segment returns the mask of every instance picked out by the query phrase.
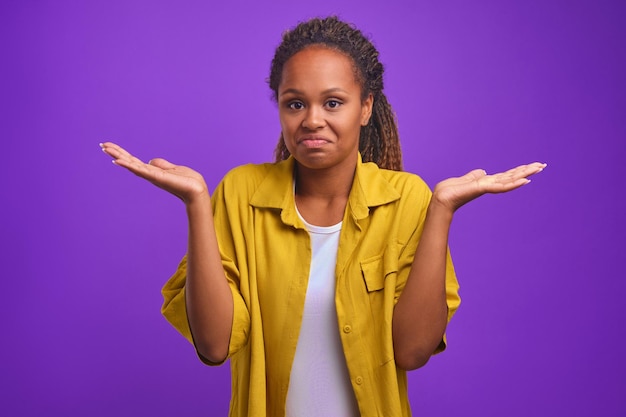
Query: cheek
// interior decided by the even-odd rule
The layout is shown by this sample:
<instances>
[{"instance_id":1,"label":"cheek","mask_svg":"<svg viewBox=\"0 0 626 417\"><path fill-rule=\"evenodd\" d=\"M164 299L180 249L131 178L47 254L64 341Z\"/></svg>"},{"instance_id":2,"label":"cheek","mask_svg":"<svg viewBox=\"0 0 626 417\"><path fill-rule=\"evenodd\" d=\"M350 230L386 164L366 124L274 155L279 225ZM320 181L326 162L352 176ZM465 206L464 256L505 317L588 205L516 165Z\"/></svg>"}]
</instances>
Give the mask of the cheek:
<instances>
[{"instance_id":1,"label":"cheek","mask_svg":"<svg viewBox=\"0 0 626 417\"><path fill-rule=\"evenodd\" d=\"M295 134L296 131L300 125L300 121L299 118L293 115L289 115L279 114L279 120L283 136L286 140L292 138Z\"/></svg>"},{"instance_id":2,"label":"cheek","mask_svg":"<svg viewBox=\"0 0 626 417\"><path fill-rule=\"evenodd\" d=\"M292 139L294 136L294 129L292 128L293 122L290 123L289 117L288 119L279 114L279 120L281 131L281 135L283 139L285 145L288 151L291 153L293 152L292 145Z\"/></svg>"},{"instance_id":3,"label":"cheek","mask_svg":"<svg viewBox=\"0 0 626 417\"><path fill-rule=\"evenodd\" d=\"M362 119L362 116L360 112L354 112L351 117L343 121L341 125L341 128L344 132L354 134L356 131L359 135L360 133Z\"/></svg>"}]
</instances>

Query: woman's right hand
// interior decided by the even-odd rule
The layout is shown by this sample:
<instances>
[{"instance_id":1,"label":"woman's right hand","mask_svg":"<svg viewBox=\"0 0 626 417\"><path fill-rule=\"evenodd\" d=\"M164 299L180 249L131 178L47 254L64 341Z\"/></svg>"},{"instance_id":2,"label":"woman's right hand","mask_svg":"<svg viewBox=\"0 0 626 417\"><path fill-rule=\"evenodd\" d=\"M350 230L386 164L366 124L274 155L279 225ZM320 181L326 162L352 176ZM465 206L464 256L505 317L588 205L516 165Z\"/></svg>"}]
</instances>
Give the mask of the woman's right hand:
<instances>
[{"instance_id":1,"label":"woman's right hand","mask_svg":"<svg viewBox=\"0 0 626 417\"><path fill-rule=\"evenodd\" d=\"M187 205L199 199L205 198L209 196L208 189L202 175L188 167L175 165L164 159L158 158L152 160L146 163L135 157L117 144L109 142L100 144L103 151L113 158L113 163L126 169L138 176L147 180L160 188L165 190L181 199Z\"/></svg>"}]
</instances>

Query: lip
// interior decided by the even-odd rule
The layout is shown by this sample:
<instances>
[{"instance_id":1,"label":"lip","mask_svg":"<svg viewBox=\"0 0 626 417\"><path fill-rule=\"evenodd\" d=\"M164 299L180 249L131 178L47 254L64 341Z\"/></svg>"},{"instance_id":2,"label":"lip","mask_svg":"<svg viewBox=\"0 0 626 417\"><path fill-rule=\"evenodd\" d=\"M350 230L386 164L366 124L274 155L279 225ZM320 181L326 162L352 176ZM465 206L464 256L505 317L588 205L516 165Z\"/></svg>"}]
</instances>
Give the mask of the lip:
<instances>
[{"instance_id":1,"label":"lip","mask_svg":"<svg viewBox=\"0 0 626 417\"><path fill-rule=\"evenodd\" d=\"M312 135L302 136L299 140L298 138L297 144L302 145L308 148L319 148L331 142L330 140L322 136Z\"/></svg>"}]
</instances>

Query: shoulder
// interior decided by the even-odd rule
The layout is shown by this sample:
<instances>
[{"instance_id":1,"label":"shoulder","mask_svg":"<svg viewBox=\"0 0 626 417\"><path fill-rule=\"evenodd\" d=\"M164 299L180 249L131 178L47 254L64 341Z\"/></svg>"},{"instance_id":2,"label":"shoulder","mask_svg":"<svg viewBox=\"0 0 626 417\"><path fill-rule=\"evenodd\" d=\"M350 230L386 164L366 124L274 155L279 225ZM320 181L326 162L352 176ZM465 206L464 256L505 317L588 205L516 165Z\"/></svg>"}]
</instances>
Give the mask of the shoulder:
<instances>
[{"instance_id":1,"label":"shoulder","mask_svg":"<svg viewBox=\"0 0 626 417\"><path fill-rule=\"evenodd\" d=\"M382 176L397 189L405 190L403 189L419 190L426 193L430 193L430 188L422 178L416 174L403 171L393 171L391 170L379 169Z\"/></svg>"},{"instance_id":2,"label":"shoulder","mask_svg":"<svg viewBox=\"0 0 626 417\"><path fill-rule=\"evenodd\" d=\"M272 163L266 163L262 164L247 164L236 167L232 169L223 177L222 182L251 182L253 183L262 181L268 173L276 164Z\"/></svg>"},{"instance_id":3,"label":"shoulder","mask_svg":"<svg viewBox=\"0 0 626 417\"><path fill-rule=\"evenodd\" d=\"M230 201L236 204L235 202L248 203L252 203L257 200L262 207L266 203L270 206L274 206L273 200L277 199L281 199L284 193L292 184L293 170L293 163L288 160L276 163L254 164L248 164L236 167L226 174L214 192L217 199ZM272 201L266 202L267 198Z\"/></svg>"},{"instance_id":4,"label":"shoulder","mask_svg":"<svg viewBox=\"0 0 626 417\"><path fill-rule=\"evenodd\" d=\"M238 204L243 201L247 201L255 191L271 169L272 164L248 164L236 167L227 172L212 193L212 199L214 203L222 201L225 204Z\"/></svg>"},{"instance_id":5,"label":"shoulder","mask_svg":"<svg viewBox=\"0 0 626 417\"><path fill-rule=\"evenodd\" d=\"M396 171L380 168L372 163L366 163L362 166L373 175L377 176L387 183L403 198L407 196L411 196L422 199L423 198L429 199L432 193L429 187L423 179L419 175L404 171Z\"/></svg>"},{"instance_id":6,"label":"shoulder","mask_svg":"<svg viewBox=\"0 0 626 417\"><path fill-rule=\"evenodd\" d=\"M227 189L233 187L240 191L247 189L255 189L269 176L281 176L280 172L282 163L265 163L261 164L247 164L236 167L230 170L222 179L219 186L223 187Z\"/></svg>"}]
</instances>

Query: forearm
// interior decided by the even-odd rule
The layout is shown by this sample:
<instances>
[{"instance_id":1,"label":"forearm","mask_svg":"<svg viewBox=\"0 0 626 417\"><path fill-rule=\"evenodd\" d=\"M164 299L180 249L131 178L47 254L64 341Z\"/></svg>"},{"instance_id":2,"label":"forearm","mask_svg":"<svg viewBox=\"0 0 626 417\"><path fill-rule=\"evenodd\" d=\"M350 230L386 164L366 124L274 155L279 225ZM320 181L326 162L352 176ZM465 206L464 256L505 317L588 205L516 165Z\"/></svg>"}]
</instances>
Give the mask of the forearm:
<instances>
[{"instance_id":1,"label":"forearm","mask_svg":"<svg viewBox=\"0 0 626 417\"><path fill-rule=\"evenodd\" d=\"M395 359L399 367L406 369L415 369L424 366L441 341L447 324L447 313L445 281L448 237L453 212L433 200L429 205L422 234L406 284L394 310L393 321L393 336Z\"/></svg>"},{"instance_id":2,"label":"forearm","mask_svg":"<svg viewBox=\"0 0 626 417\"><path fill-rule=\"evenodd\" d=\"M187 312L190 327L196 347L199 353L211 362L221 362L227 355L233 317L233 298L223 270L215 230L209 196L207 192L206 196L186 205L189 224L187 266L186 298Z\"/></svg>"}]
</instances>

